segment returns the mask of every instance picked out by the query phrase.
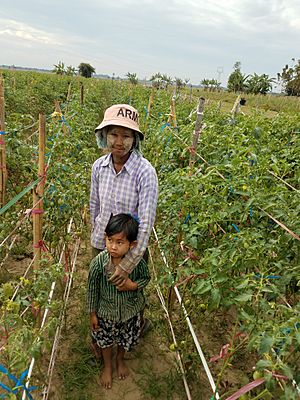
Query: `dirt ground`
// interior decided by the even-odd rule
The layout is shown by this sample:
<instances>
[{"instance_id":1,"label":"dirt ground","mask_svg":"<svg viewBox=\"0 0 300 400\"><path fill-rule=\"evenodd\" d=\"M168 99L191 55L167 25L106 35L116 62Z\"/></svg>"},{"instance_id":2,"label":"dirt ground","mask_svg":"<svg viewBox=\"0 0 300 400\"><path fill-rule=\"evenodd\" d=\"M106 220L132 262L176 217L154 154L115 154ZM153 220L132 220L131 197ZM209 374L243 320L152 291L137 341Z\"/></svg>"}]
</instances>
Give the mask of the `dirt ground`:
<instances>
[{"instance_id":1,"label":"dirt ground","mask_svg":"<svg viewBox=\"0 0 300 400\"><path fill-rule=\"evenodd\" d=\"M102 366L101 362L96 361L90 349L89 324L88 316L85 310L86 287L91 253L88 245L84 242L79 251L76 266L76 271L68 304L65 322L62 332L48 397L51 400L149 400L153 399L172 400L183 400L187 398L182 379L175 357L175 352L170 351L169 347L172 342L167 322L152 282L147 289L147 295L149 299L149 305L145 316L151 320L151 329L141 340L140 344L130 353L126 357L130 373L129 377L121 382L114 371L112 389L106 390L101 387L99 378ZM227 342L228 325L219 326L217 317L214 327L211 321L205 319L204 315L198 316L203 319L200 330L196 333L208 361L211 356L218 354L220 350ZM184 351L198 361L192 365L199 365L199 369L195 371L189 370L189 361L185 360L188 373L188 383L194 400L207 400L211 398L212 394L206 375L200 363L199 357L193 345ZM248 353L246 361L243 355L235 359L233 367L227 371L220 385L220 390L226 391L239 386L248 382L247 372L250 363L255 366L255 361ZM22 259L11 259L9 263L9 274L22 275L30 261L29 257ZM46 378L49 360L49 356L44 355L41 369L35 371L32 384L37 377L40 383ZM178 336L191 335L181 322L177 324L175 318L175 332L178 328ZM220 371L221 362L208 364L215 379ZM228 315L229 322L233 316Z\"/></svg>"},{"instance_id":2,"label":"dirt ground","mask_svg":"<svg viewBox=\"0 0 300 400\"><path fill-rule=\"evenodd\" d=\"M98 399L109 400L141 400L160 399L181 400L186 398L181 376L176 365L174 353L169 350L169 344L166 330L167 326L157 300L156 304L152 304L146 314L151 319L152 327L134 350L126 355L127 364L130 370L130 375L126 380L120 381L114 371L112 389L106 390L101 387L99 379L102 364L96 361L90 349L90 341L88 327L88 317L85 313L84 306L86 286L90 256L89 251L82 249L77 262L77 270L68 306L66 327L63 331L49 394L49 400L94 400Z\"/></svg>"}]
</instances>

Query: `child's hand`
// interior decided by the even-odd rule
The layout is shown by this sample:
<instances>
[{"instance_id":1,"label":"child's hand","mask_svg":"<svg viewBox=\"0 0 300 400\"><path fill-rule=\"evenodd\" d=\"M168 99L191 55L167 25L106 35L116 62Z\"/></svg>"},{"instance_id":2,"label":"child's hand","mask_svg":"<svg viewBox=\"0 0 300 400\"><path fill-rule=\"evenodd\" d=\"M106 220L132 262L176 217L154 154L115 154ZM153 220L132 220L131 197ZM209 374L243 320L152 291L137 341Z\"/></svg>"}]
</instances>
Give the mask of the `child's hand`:
<instances>
[{"instance_id":1,"label":"child's hand","mask_svg":"<svg viewBox=\"0 0 300 400\"><path fill-rule=\"evenodd\" d=\"M99 325L98 320L96 313L91 313L90 316L90 327L92 331L95 331L99 329Z\"/></svg>"},{"instance_id":2,"label":"child's hand","mask_svg":"<svg viewBox=\"0 0 300 400\"><path fill-rule=\"evenodd\" d=\"M125 280L120 284L116 286L118 291L133 291L137 290L137 283L132 281L132 280L128 278Z\"/></svg>"}]
</instances>

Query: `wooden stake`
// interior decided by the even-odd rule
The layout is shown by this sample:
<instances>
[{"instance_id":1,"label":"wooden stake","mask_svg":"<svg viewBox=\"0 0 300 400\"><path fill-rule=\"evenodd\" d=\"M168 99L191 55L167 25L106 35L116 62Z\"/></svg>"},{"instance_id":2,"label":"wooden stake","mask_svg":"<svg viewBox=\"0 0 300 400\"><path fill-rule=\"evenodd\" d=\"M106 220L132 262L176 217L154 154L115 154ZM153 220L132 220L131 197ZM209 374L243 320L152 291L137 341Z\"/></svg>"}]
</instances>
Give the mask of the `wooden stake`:
<instances>
[{"instance_id":1,"label":"wooden stake","mask_svg":"<svg viewBox=\"0 0 300 400\"><path fill-rule=\"evenodd\" d=\"M46 119L44 114L39 114L39 157L38 172L38 176L43 178L39 183L33 190L33 206L32 210L33 222L33 237L34 259L34 269L38 269L39 267L41 256L41 250L43 245L42 236L42 224L43 204L43 200L45 181L45 153Z\"/></svg>"},{"instance_id":2,"label":"wooden stake","mask_svg":"<svg viewBox=\"0 0 300 400\"><path fill-rule=\"evenodd\" d=\"M238 95L238 96L231 111L232 117L234 120L236 116L240 110L240 105L241 95Z\"/></svg>"},{"instance_id":3,"label":"wooden stake","mask_svg":"<svg viewBox=\"0 0 300 400\"><path fill-rule=\"evenodd\" d=\"M13 76L12 81L12 86L13 92L15 95L16 89L16 80L15 76Z\"/></svg>"},{"instance_id":4,"label":"wooden stake","mask_svg":"<svg viewBox=\"0 0 300 400\"><path fill-rule=\"evenodd\" d=\"M70 81L68 88L67 98L67 102L69 102L71 98L71 92L72 84Z\"/></svg>"},{"instance_id":5,"label":"wooden stake","mask_svg":"<svg viewBox=\"0 0 300 400\"><path fill-rule=\"evenodd\" d=\"M205 100L204 98L200 98L199 101L197 111L197 116L196 120L195 129L193 132L192 137L192 145L190 149L190 158L189 163L190 171L190 175L192 175L192 172L193 168L196 158L196 154L198 143L199 136L201 132L202 125L202 121L204 108Z\"/></svg>"},{"instance_id":6,"label":"wooden stake","mask_svg":"<svg viewBox=\"0 0 300 400\"><path fill-rule=\"evenodd\" d=\"M5 110L4 87L4 83L2 75L0 75L0 132L1 130L0 139L0 208L5 204L5 197L7 177L6 159L5 136Z\"/></svg>"},{"instance_id":7,"label":"wooden stake","mask_svg":"<svg viewBox=\"0 0 300 400\"><path fill-rule=\"evenodd\" d=\"M170 104L170 114L167 122L174 128L177 128L177 122L175 108L176 90L176 86L175 88L174 95L172 96Z\"/></svg>"},{"instance_id":8,"label":"wooden stake","mask_svg":"<svg viewBox=\"0 0 300 400\"><path fill-rule=\"evenodd\" d=\"M145 131L147 130L148 122L149 118L151 114L150 115L152 104L153 104L155 91L154 87L152 87L151 92L148 103L147 111L146 120L144 128L144 132Z\"/></svg>"},{"instance_id":9,"label":"wooden stake","mask_svg":"<svg viewBox=\"0 0 300 400\"><path fill-rule=\"evenodd\" d=\"M70 130L63 121L65 121L63 117L65 116L63 114L58 100L56 100L55 103L55 111L59 113L61 115L62 125L62 130L64 134L70 133Z\"/></svg>"},{"instance_id":10,"label":"wooden stake","mask_svg":"<svg viewBox=\"0 0 300 400\"><path fill-rule=\"evenodd\" d=\"M82 82L80 82L80 105L83 105L84 103L84 86Z\"/></svg>"},{"instance_id":11,"label":"wooden stake","mask_svg":"<svg viewBox=\"0 0 300 400\"><path fill-rule=\"evenodd\" d=\"M192 102L193 96L193 88L191 84L190 87L190 91L189 102Z\"/></svg>"},{"instance_id":12,"label":"wooden stake","mask_svg":"<svg viewBox=\"0 0 300 400\"><path fill-rule=\"evenodd\" d=\"M154 101L154 89L152 86L151 93L149 99L147 110L147 119L150 115L150 113L153 101Z\"/></svg>"}]
</instances>

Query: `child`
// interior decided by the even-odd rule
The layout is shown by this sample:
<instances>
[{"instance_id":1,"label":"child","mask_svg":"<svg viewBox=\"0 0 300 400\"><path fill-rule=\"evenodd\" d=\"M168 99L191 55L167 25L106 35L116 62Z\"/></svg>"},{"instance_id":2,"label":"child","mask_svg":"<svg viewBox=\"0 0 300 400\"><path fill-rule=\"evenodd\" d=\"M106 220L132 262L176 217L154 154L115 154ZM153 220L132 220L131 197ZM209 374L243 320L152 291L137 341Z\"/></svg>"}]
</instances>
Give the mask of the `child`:
<instances>
[{"instance_id":1,"label":"child","mask_svg":"<svg viewBox=\"0 0 300 400\"><path fill-rule=\"evenodd\" d=\"M145 306L145 299L142 289L151 281L147 265L143 258L129 276L121 285L116 286L109 282L109 277L113 274L115 269L127 252L137 244L138 224L137 220L129 214L118 214L111 217L105 231L106 250L102 252L91 261L88 283L87 303L90 316L90 324L93 338L101 349L104 363L104 368L100 377L101 386L110 390L112 383L112 350L113 344L117 344L116 366L119 379L125 379L128 375L128 370L124 360L125 351L130 351L138 342L141 329L141 312Z\"/></svg>"}]
</instances>

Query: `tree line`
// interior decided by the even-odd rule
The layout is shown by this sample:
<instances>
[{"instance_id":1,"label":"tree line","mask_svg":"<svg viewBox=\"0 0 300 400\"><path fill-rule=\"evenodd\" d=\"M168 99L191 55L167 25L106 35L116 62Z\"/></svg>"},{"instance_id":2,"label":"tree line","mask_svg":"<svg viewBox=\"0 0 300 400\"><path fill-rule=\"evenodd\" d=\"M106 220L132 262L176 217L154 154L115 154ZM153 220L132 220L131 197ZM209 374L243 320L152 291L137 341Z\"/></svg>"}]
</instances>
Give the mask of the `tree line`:
<instances>
[{"instance_id":1,"label":"tree line","mask_svg":"<svg viewBox=\"0 0 300 400\"><path fill-rule=\"evenodd\" d=\"M282 92L289 96L300 96L300 59L296 62L294 58L292 59L293 65L286 64L281 73L277 73L277 80L266 74L259 75L256 73L248 75L241 72L241 61L235 62L232 73L229 76L227 84L227 90L231 92L243 93L260 94L264 95L272 90L272 86L275 82L282 84ZM80 63L77 69L71 66L65 66L64 62L60 62L54 66L53 73L72 76L78 74L89 79L95 72L95 68L87 63ZM177 77L173 79L166 74L162 74L159 72L150 77L153 87L160 88L166 88L171 85L175 85L177 89L187 86L191 82L189 78L182 79ZM221 90L221 83L216 79L205 79L200 82L204 89L210 91L216 91ZM127 72L126 76L130 83L134 85L138 84L139 80L136 73Z\"/></svg>"}]
</instances>

